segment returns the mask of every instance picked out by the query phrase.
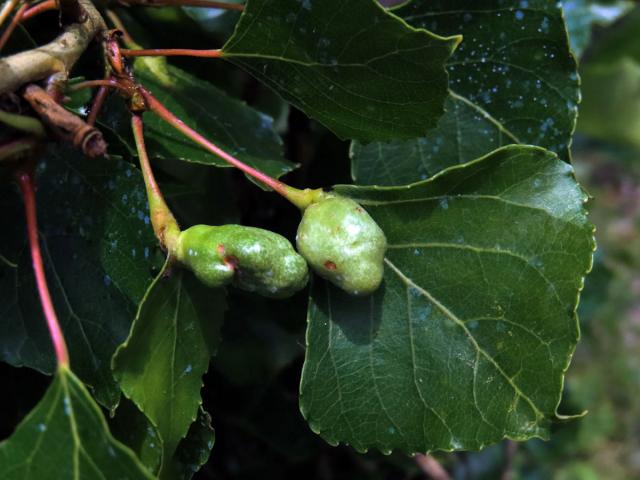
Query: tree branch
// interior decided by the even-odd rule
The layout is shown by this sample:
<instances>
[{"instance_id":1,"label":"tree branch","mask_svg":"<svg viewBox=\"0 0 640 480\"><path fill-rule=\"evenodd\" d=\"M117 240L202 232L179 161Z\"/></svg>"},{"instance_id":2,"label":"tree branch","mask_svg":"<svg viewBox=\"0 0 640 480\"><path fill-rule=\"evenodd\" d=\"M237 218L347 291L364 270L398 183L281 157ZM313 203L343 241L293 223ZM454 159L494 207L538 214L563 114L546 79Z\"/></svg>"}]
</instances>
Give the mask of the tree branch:
<instances>
[{"instance_id":1,"label":"tree branch","mask_svg":"<svg viewBox=\"0 0 640 480\"><path fill-rule=\"evenodd\" d=\"M68 73L93 39L106 28L105 22L90 0L77 0L86 15L83 22L70 24L62 34L48 44L31 50L15 54L0 60L0 94L14 91L24 84L44 79L56 73Z\"/></svg>"},{"instance_id":2,"label":"tree branch","mask_svg":"<svg viewBox=\"0 0 640 480\"><path fill-rule=\"evenodd\" d=\"M70 142L77 148L81 149L86 156L93 158L105 155L107 146L100 131L60 105L39 86L32 84L25 88L23 96L44 122L49 125L59 138L65 141Z\"/></svg>"}]
</instances>

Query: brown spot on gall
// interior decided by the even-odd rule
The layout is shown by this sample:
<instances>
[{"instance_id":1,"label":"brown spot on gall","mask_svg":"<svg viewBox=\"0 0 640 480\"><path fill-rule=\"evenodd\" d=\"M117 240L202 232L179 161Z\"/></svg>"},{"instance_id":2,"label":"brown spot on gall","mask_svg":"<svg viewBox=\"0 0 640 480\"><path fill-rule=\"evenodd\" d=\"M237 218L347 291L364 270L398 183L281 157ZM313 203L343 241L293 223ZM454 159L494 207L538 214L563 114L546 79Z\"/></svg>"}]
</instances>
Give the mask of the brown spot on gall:
<instances>
[{"instance_id":1,"label":"brown spot on gall","mask_svg":"<svg viewBox=\"0 0 640 480\"><path fill-rule=\"evenodd\" d=\"M239 262L238 258L232 255L228 255L230 256L226 256L223 258L223 262L231 269L235 271L237 268L239 264Z\"/></svg>"},{"instance_id":2,"label":"brown spot on gall","mask_svg":"<svg viewBox=\"0 0 640 480\"><path fill-rule=\"evenodd\" d=\"M335 263L329 260L324 263L324 267L329 270L334 271L338 268L337 267Z\"/></svg>"}]
</instances>

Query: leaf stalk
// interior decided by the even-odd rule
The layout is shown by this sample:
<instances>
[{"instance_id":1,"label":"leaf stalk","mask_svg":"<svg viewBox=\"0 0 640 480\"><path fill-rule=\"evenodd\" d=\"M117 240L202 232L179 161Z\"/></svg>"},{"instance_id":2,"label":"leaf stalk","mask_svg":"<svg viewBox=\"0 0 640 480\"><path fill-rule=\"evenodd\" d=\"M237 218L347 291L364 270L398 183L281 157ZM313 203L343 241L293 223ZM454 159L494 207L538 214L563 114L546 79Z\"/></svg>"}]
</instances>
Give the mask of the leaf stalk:
<instances>
[{"instance_id":1,"label":"leaf stalk","mask_svg":"<svg viewBox=\"0 0 640 480\"><path fill-rule=\"evenodd\" d=\"M65 340L55 310L48 287L38 236L37 215L33 171L31 169L18 172L16 178L22 194L25 207L28 237L36 283L41 304L55 352L58 368L69 368L69 356Z\"/></svg>"},{"instance_id":2,"label":"leaf stalk","mask_svg":"<svg viewBox=\"0 0 640 480\"><path fill-rule=\"evenodd\" d=\"M179 225L167 204L164 198L160 188L156 181L151 167L144 140L143 125L142 116L133 113L131 122L133 133L135 140L148 198L151 221L154 231L160 243L167 251L170 257L175 257L180 231Z\"/></svg>"},{"instance_id":3,"label":"leaf stalk","mask_svg":"<svg viewBox=\"0 0 640 480\"><path fill-rule=\"evenodd\" d=\"M122 49L121 52L122 56L127 57L152 56L186 56L206 58L218 58L222 57L223 53L221 49L206 49L202 50L194 49L138 49L134 50L130 49Z\"/></svg>"},{"instance_id":4,"label":"leaf stalk","mask_svg":"<svg viewBox=\"0 0 640 480\"><path fill-rule=\"evenodd\" d=\"M264 173L248 165L226 152L216 145L188 126L171 112L144 87L140 87L139 90L146 102L149 109L167 123L187 137L207 150L248 175L252 177L273 190L302 210L319 199L323 194L322 189L309 189L299 190L275 179Z\"/></svg>"}]
</instances>

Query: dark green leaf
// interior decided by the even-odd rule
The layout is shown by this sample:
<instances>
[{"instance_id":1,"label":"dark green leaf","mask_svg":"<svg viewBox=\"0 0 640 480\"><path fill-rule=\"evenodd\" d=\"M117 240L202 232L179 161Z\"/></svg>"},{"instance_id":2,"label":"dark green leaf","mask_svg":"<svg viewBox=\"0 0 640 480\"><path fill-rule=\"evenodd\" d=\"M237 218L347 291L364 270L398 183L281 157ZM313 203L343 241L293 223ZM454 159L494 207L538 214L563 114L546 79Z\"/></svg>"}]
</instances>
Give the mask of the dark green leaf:
<instances>
[{"instance_id":1,"label":"dark green leaf","mask_svg":"<svg viewBox=\"0 0 640 480\"><path fill-rule=\"evenodd\" d=\"M210 289L199 283L191 273L183 270L169 271L165 268L149 289L139 309L128 339L117 351L113 359L114 374L126 396L133 400L157 428L163 443L163 470L171 463L180 441L187 434L189 427L196 419L202 401L200 395L202 376L206 371L219 342L219 332L225 307L224 291Z\"/></svg>"},{"instance_id":2,"label":"dark green leaf","mask_svg":"<svg viewBox=\"0 0 640 480\"><path fill-rule=\"evenodd\" d=\"M358 139L364 141L409 138L424 134L442 114L447 85L444 63L457 43L459 38L441 38L426 31L413 29L388 13L374 0L249 0L232 38L223 47L225 58L245 69L278 92L282 97L325 125L341 137Z\"/></svg>"},{"instance_id":3,"label":"dark green leaf","mask_svg":"<svg viewBox=\"0 0 640 480\"><path fill-rule=\"evenodd\" d=\"M211 417L204 409L200 408L198 412L198 418L191 426L186 436L179 444L170 469L172 474L171 479L189 480L208 460L215 441L215 433L211 423Z\"/></svg>"},{"instance_id":4,"label":"dark green leaf","mask_svg":"<svg viewBox=\"0 0 640 480\"><path fill-rule=\"evenodd\" d=\"M0 444L0 477L4 480L40 480L50 478L58 480L132 479L154 479L138 461L132 451L111 436L102 413L81 382L68 369L60 369L42 400L21 423L11 437Z\"/></svg>"},{"instance_id":5,"label":"dark green leaf","mask_svg":"<svg viewBox=\"0 0 640 480\"><path fill-rule=\"evenodd\" d=\"M119 404L114 416L109 420L110 428L114 437L132 450L140 461L151 473L156 474L160 469L162 457L162 442L159 438L157 429L138 408L134 403L126 398L122 398Z\"/></svg>"},{"instance_id":6,"label":"dark green leaf","mask_svg":"<svg viewBox=\"0 0 640 480\"><path fill-rule=\"evenodd\" d=\"M504 145L517 143L539 145L555 152L564 160L569 160L569 146L576 119L579 92L576 62L570 52L561 9L555 0L532 0L505 7L502 0L486 0L470 2L461 0L415 0L393 11L414 26L427 28L442 35L462 33L463 41L448 62L450 95L445 104L446 113L435 128L424 137L401 142L361 144L354 143L352 150L352 170L354 179L361 184L399 185L424 179L449 166L470 161Z\"/></svg>"},{"instance_id":7,"label":"dark green leaf","mask_svg":"<svg viewBox=\"0 0 640 480\"><path fill-rule=\"evenodd\" d=\"M291 317L299 320L304 317L306 308L306 297L302 303L292 299L284 303L280 300L273 300L236 290L228 296L229 310L225 318L225 326L222 333L224 339L217 354L214 368L235 385L269 384L279 372L302 356L304 351L302 347L304 328L303 324L296 322L296 332L291 332L283 322L283 318Z\"/></svg>"},{"instance_id":8,"label":"dark green leaf","mask_svg":"<svg viewBox=\"0 0 640 480\"><path fill-rule=\"evenodd\" d=\"M73 91L69 88L68 88L65 93L66 100L64 104L65 108L80 116L87 115L90 105L92 97L92 93L91 89L84 89ZM67 86L69 87L87 80L85 77L76 77L69 80Z\"/></svg>"},{"instance_id":9,"label":"dark green leaf","mask_svg":"<svg viewBox=\"0 0 640 480\"><path fill-rule=\"evenodd\" d=\"M603 32L600 38L589 51L588 60L591 63L615 63L624 58L630 57L640 63L640 37L637 32L640 27L640 5L636 5L632 11L618 22L608 28Z\"/></svg>"},{"instance_id":10,"label":"dark green leaf","mask_svg":"<svg viewBox=\"0 0 640 480\"><path fill-rule=\"evenodd\" d=\"M200 27L206 32L214 37L222 38L232 35L234 28L240 17L240 12L232 10L225 10L212 8L188 7L182 7L187 15L197 22ZM228 3L233 3L235 4L244 3L243 0L228 0Z\"/></svg>"},{"instance_id":11,"label":"dark green leaf","mask_svg":"<svg viewBox=\"0 0 640 480\"><path fill-rule=\"evenodd\" d=\"M90 160L73 151L60 149L48 153L39 171L37 197L41 243L51 292L69 348L71 363L80 378L91 387L98 401L111 408L117 404L120 392L110 372L110 359L118 345L125 339L140 300L152 278L151 269L158 264L155 258L155 240L150 226L144 185L140 172L123 161L104 159ZM0 251L13 265L0 261L0 301L3 306L0 318L0 358L13 365L31 367L46 373L54 372L55 362L50 340L36 291L29 252L26 248L26 230L22 217L21 199L9 185L4 185L0 199L3 211L14 216L0 237Z\"/></svg>"},{"instance_id":12,"label":"dark green leaf","mask_svg":"<svg viewBox=\"0 0 640 480\"><path fill-rule=\"evenodd\" d=\"M633 2L628 0L601 1L595 0L564 0L562 6L567 26L571 48L575 55L579 58L591 40L592 29L594 25L608 25L629 11L633 6Z\"/></svg>"},{"instance_id":13,"label":"dark green leaf","mask_svg":"<svg viewBox=\"0 0 640 480\"><path fill-rule=\"evenodd\" d=\"M640 147L640 62L630 58L623 58L614 63L606 63L586 64L582 70L582 85L584 101L581 105L578 132L606 141Z\"/></svg>"},{"instance_id":14,"label":"dark green leaf","mask_svg":"<svg viewBox=\"0 0 640 480\"><path fill-rule=\"evenodd\" d=\"M600 39L589 51L581 68L583 97L578 125L579 132L598 139L636 147L640 146L640 43L638 32L640 25L640 7L636 7L633 11L618 22L601 32Z\"/></svg>"},{"instance_id":15,"label":"dark green leaf","mask_svg":"<svg viewBox=\"0 0 640 480\"><path fill-rule=\"evenodd\" d=\"M509 146L468 164L453 167L424 182L396 188L340 186L335 190L360 202L384 230L389 243L383 284L373 296L362 298L351 296L319 280L312 289L307 336L307 354L301 384L301 409L311 427L331 443L346 442L361 451L371 447L386 451L396 448L407 452L477 449L506 437L522 440L535 436L546 438L560 399L564 375L580 334L575 311L584 276L590 268L594 246L592 226L587 222L584 204L586 196L574 179L572 168L551 153L537 147Z\"/></svg>"},{"instance_id":16,"label":"dark green leaf","mask_svg":"<svg viewBox=\"0 0 640 480\"><path fill-rule=\"evenodd\" d=\"M255 110L238 100L232 98L217 88L158 58L146 58L135 61L135 72L137 80L150 90L171 112L215 144L244 162L274 177L278 177L292 170L296 166L283 158L282 141L273 129L273 119ZM145 127L145 139L150 157L173 159L221 167L229 167L226 162L203 149L152 113L144 114ZM114 97L101 118L104 125L115 133L117 138L132 155L136 155L135 144L131 131L129 117L120 98Z\"/></svg>"}]
</instances>

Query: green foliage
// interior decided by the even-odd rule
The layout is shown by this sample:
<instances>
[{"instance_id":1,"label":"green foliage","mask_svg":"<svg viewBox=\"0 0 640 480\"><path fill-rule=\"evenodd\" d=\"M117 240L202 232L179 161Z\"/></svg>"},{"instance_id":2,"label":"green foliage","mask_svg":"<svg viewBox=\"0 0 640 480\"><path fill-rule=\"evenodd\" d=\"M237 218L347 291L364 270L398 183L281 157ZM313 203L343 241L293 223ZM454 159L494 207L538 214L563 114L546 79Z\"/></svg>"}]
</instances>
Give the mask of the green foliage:
<instances>
[{"instance_id":1,"label":"green foliage","mask_svg":"<svg viewBox=\"0 0 640 480\"><path fill-rule=\"evenodd\" d=\"M343 294L321 281L313 287L308 317L307 352L301 385L301 409L312 428L331 443L346 442L361 451L373 447L386 451L396 448L406 452L480 449L505 437L522 440L536 436L547 438L562 391L563 376L579 337L575 310L585 274L589 271L594 248L593 228L587 221L584 206L586 196L576 182L571 168L549 152L535 147L508 146L473 162L446 170L429 180L404 187L389 188L341 186L335 190L363 205L384 231L388 239L384 283L372 297L360 299ZM505 232L506 223L514 226Z\"/></svg>"},{"instance_id":2,"label":"green foliage","mask_svg":"<svg viewBox=\"0 0 640 480\"><path fill-rule=\"evenodd\" d=\"M592 37L592 27L595 25L603 26L609 24L626 13L633 8L633 2L626 0L601 1L595 0L567 0L561 3L566 21L572 51L579 59L589 44Z\"/></svg>"},{"instance_id":3,"label":"green foliage","mask_svg":"<svg viewBox=\"0 0 640 480\"><path fill-rule=\"evenodd\" d=\"M166 266L150 287L142 302L128 338L115 354L113 360L114 374L124 394L133 401L158 429L158 443L162 445L163 452L161 473L168 479L167 473L178 467L172 464L180 460L174 458L180 442L187 434L191 424L196 420L201 403L200 390L202 386L202 376L206 371L219 342L219 331L225 308L224 290L209 290L186 271L170 272Z\"/></svg>"},{"instance_id":4,"label":"green foliage","mask_svg":"<svg viewBox=\"0 0 640 480\"><path fill-rule=\"evenodd\" d=\"M152 278L150 270L159 265L156 256L156 243L150 228L143 181L137 170L120 159L103 159L92 163L70 149L52 149L45 156L38 175L38 199L41 240L52 294L67 341L75 373L92 388L98 401L109 408L116 406L121 392L111 375L110 359L117 346L125 339L137 307ZM0 353L2 360L17 366L26 366L51 374L55 369L53 352L44 319L41 313L26 242L21 200L8 183L3 183L0 197L3 211L12 212L14 219L7 219L7 228L0 237L0 251L7 262L0 262L0 298L4 306L0 321Z\"/></svg>"},{"instance_id":5,"label":"green foliage","mask_svg":"<svg viewBox=\"0 0 640 480\"><path fill-rule=\"evenodd\" d=\"M273 120L268 116L251 108L241 101L232 98L212 85L199 79L159 58L143 59L134 62L134 70L139 81L152 91L154 95L185 122L225 150L250 165L270 175L278 177L292 170L296 167L283 157L282 141L273 129ZM229 167L227 163L207 152L180 134L155 115L148 113L144 115L145 125L145 139L150 157L175 159L220 167ZM113 98L101 121L115 135L113 141L124 154L136 155L135 143L130 130L129 115L119 98Z\"/></svg>"},{"instance_id":6,"label":"green foliage","mask_svg":"<svg viewBox=\"0 0 640 480\"><path fill-rule=\"evenodd\" d=\"M384 233L366 211L356 202L348 198L330 194L322 197L315 203L306 208L297 233L297 248L316 273L352 295L367 295L373 293L381 284L384 268L383 261L387 245Z\"/></svg>"},{"instance_id":7,"label":"green foliage","mask_svg":"<svg viewBox=\"0 0 640 480\"><path fill-rule=\"evenodd\" d=\"M283 98L324 124L339 136L365 141L409 138L425 133L443 112L443 103L446 97L447 83L444 63L460 39L456 37L443 38L424 30L416 30L386 12L373 0L352 0L348 2L296 0L251 0L248 4L232 36L223 47L224 57L245 69L279 93Z\"/></svg>"},{"instance_id":8,"label":"green foliage","mask_svg":"<svg viewBox=\"0 0 640 480\"><path fill-rule=\"evenodd\" d=\"M640 117L638 113L640 109L640 63L630 58L624 58L613 64L602 64L586 65L583 69L583 91L587 99L582 106L579 127L580 132L593 137L636 146L640 146ZM607 91L608 95L602 95L602 91Z\"/></svg>"},{"instance_id":9,"label":"green foliage","mask_svg":"<svg viewBox=\"0 0 640 480\"><path fill-rule=\"evenodd\" d=\"M638 403L640 250L637 149L640 144L638 7L625 0L450 0L246 0L244 12L196 7L143 8L112 7L134 39L149 48L218 49L210 59L127 57L125 73L107 65L119 87L138 81L184 123L251 168L296 187L271 182L273 190L318 197L302 212L232 171L224 160L203 150L155 114L144 112L144 134L154 175L176 221L185 226L175 251L163 252L153 232L126 99L114 88L96 123L109 142L107 158L88 159L64 146L52 146L53 131L36 151L39 232L48 283L70 354L70 368L57 366L34 280L21 199L11 181L14 167L25 159L7 156L7 147L26 138L24 132L0 124L0 304L0 377L6 387L0 402L0 477L29 479L158 478L162 480L285 478L419 478L425 474L409 454L430 452L455 479L625 479L638 477ZM74 67L66 109L82 117L92 108L93 89L74 91L73 83L104 78L105 67L100 36ZM69 23L50 12L22 23L2 55L50 42ZM0 98L0 111L35 116L18 91ZM598 225L600 252L589 277L595 245L593 224ZM586 212L587 195L575 177L595 196ZM580 134L572 145L578 109ZM310 266L317 274L306 290ZM572 422L570 414L590 413Z\"/></svg>"},{"instance_id":10,"label":"green foliage","mask_svg":"<svg viewBox=\"0 0 640 480\"><path fill-rule=\"evenodd\" d=\"M290 242L285 238L275 233L266 230L238 225L211 226L205 225L196 225L182 232L179 237L176 255L177 260L190 269L201 282L212 288L219 287L232 283L236 287L268 297L285 298L304 288L308 280L308 269L305 260L297 254Z\"/></svg>"},{"instance_id":11,"label":"green foliage","mask_svg":"<svg viewBox=\"0 0 640 480\"><path fill-rule=\"evenodd\" d=\"M45 396L17 428L9 440L0 443L0 476L4 479L32 480L51 478L53 470L57 479L92 480L98 478L125 478L133 480L153 478L139 462L131 451L111 436L102 413L80 380L69 369L59 369Z\"/></svg>"},{"instance_id":12,"label":"green foliage","mask_svg":"<svg viewBox=\"0 0 640 480\"><path fill-rule=\"evenodd\" d=\"M437 126L420 138L399 142L360 144L356 142L352 147L352 170L354 179L360 184L400 185L424 179L452 165L468 162L504 145L520 143L538 145L557 153L563 160L568 160L571 135L574 129L579 99L578 78L575 60L570 52L561 9L555 0L532 0L504 8L502 0L491 0L471 2L464 0L447 0L437 1L415 0L392 11L414 26L428 29L442 35L462 34L464 39L446 64L449 77L449 95L445 104L445 113L440 119Z\"/></svg>"},{"instance_id":13,"label":"green foliage","mask_svg":"<svg viewBox=\"0 0 640 480\"><path fill-rule=\"evenodd\" d=\"M606 29L602 35L602 41L590 52L582 69L582 80L585 99L582 106L578 130L583 133L592 137L638 148L640 144L640 117L638 113L640 106L640 44L637 33L640 26L640 8L636 7L631 13L620 22ZM601 95L605 90L608 95Z\"/></svg>"}]
</instances>

